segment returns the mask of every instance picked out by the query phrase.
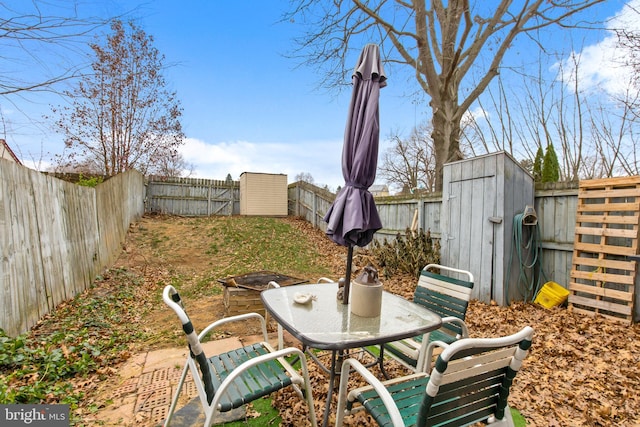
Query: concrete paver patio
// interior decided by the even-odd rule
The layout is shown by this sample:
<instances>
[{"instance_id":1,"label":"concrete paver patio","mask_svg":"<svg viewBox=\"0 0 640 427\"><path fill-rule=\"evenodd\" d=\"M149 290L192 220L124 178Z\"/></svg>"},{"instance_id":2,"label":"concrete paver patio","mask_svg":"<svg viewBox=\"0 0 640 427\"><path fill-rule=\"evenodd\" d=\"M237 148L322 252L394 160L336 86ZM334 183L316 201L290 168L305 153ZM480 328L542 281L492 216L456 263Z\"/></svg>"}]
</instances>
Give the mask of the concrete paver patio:
<instances>
[{"instance_id":1,"label":"concrete paver patio","mask_svg":"<svg viewBox=\"0 0 640 427\"><path fill-rule=\"evenodd\" d=\"M118 372L118 386L113 391L111 404L100 412L99 420L107 426L155 426L162 425L168 413L172 398L175 392L189 349L185 348L157 350L139 354L131 358ZM197 392L190 373L182 389L177 409L172 419L171 426L203 425L204 417L200 404L197 400ZM249 337L232 337L203 343L205 354L216 354L262 340L260 335ZM241 409L230 414L228 421L244 417L245 411ZM273 344L277 344L276 340L270 338Z\"/></svg>"}]
</instances>

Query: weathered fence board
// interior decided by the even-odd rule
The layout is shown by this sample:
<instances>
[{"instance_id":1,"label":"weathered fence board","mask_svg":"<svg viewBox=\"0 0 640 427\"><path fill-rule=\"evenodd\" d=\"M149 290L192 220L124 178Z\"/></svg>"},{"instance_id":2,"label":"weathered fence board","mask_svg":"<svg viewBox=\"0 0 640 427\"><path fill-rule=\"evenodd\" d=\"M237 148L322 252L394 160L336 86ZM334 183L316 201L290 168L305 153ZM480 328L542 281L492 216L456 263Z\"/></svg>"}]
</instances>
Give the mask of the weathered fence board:
<instances>
[{"instance_id":1,"label":"weathered fence board","mask_svg":"<svg viewBox=\"0 0 640 427\"><path fill-rule=\"evenodd\" d=\"M547 186L547 188L538 188L535 193L535 209L537 214L542 248L542 267L547 279L554 281L568 288L572 260L577 198L577 187L563 186L559 184L555 186Z\"/></svg>"},{"instance_id":2,"label":"weathered fence board","mask_svg":"<svg viewBox=\"0 0 640 427\"><path fill-rule=\"evenodd\" d=\"M83 187L52 177L5 160L0 160L0 279L0 326L8 335L16 335L26 331L61 302L70 298L87 288L98 273L113 261L120 252L130 223L144 213L144 178L135 170L116 176L94 188Z\"/></svg>"},{"instance_id":3,"label":"weathered fence board","mask_svg":"<svg viewBox=\"0 0 640 427\"><path fill-rule=\"evenodd\" d=\"M188 216L234 215L240 213L240 181L228 181L194 178L169 178L152 176L148 178L146 194L146 212Z\"/></svg>"},{"instance_id":4,"label":"weathered fence board","mask_svg":"<svg viewBox=\"0 0 640 427\"><path fill-rule=\"evenodd\" d=\"M326 232L326 224L323 220L324 216L329 209L331 204L335 198L335 194L310 184L303 182L298 182L288 186L288 214L294 216L303 218L309 222L315 227L320 229Z\"/></svg>"},{"instance_id":5,"label":"weathered fence board","mask_svg":"<svg viewBox=\"0 0 640 427\"><path fill-rule=\"evenodd\" d=\"M416 224L418 229L429 231L433 237L440 238L441 231L440 224L441 196L439 192L420 198L385 198L376 200L378 211L384 228L376 233L375 239L381 241L393 239L399 233L404 234L404 232L412 226L414 220L414 216L417 216Z\"/></svg>"}]
</instances>

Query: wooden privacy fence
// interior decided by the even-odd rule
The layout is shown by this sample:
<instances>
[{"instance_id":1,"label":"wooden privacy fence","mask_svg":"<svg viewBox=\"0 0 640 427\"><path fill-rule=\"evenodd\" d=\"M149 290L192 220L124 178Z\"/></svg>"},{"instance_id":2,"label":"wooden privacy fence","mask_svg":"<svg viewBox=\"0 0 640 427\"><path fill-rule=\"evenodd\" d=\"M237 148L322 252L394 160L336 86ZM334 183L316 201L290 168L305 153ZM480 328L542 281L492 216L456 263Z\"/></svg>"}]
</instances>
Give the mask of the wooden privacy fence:
<instances>
[{"instance_id":1,"label":"wooden privacy fence","mask_svg":"<svg viewBox=\"0 0 640 427\"><path fill-rule=\"evenodd\" d=\"M149 213L156 213L186 216L232 215L240 213L240 182L193 178L177 178L150 176L147 180L145 211Z\"/></svg>"},{"instance_id":2,"label":"wooden privacy fence","mask_svg":"<svg viewBox=\"0 0 640 427\"><path fill-rule=\"evenodd\" d=\"M144 213L144 178L139 172L131 171L112 178L94 188L84 187L57 179L8 161L0 159L0 282L0 326L8 335L17 335L26 331L60 303L73 297L87 288L98 273L105 267L113 263L120 252L130 223Z\"/></svg>"},{"instance_id":3,"label":"wooden privacy fence","mask_svg":"<svg viewBox=\"0 0 640 427\"><path fill-rule=\"evenodd\" d=\"M572 280L571 276L578 197L577 183L554 183L536 187L534 195L534 205L538 220L542 250L542 268L547 280L556 282L566 288ZM441 236L440 218L441 198L439 194L431 194L421 197L399 197L377 198L376 204L385 228L376 233L375 239L391 239L398 233L403 233L412 223L416 212L418 228L431 231L431 235L437 238ZM322 220L336 195L307 183L297 182L289 185L289 214L302 217L324 231L327 225ZM640 304L638 291L635 295L635 319L639 318ZM637 288L639 278L636 274L635 287ZM633 274L624 281L633 281ZM635 204L635 214L638 215L638 208ZM631 296L625 295L627 301ZM633 285L627 284L630 290ZM633 248L626 251L631 253ZM634 243L627 239L627 243Z\"/></svg>"},{"instance_id":4,"label":"wooden privacy fence","mask_svg":"<svg viewBox=\"0 0 640 427\"><path fill-rule=\"evenodd\" d=\"M112 263L119 254L130 223L147 211L186 215L230 215L239 213L239 183L213 180L189 179L160 180L152 177L145 186L144 177L134 170L112 178L93 189L66 182L0 159L0 302L0 328L13 335L26 331L58 304L84 290L101 270ZM600 313L604 303L609 310L612 295L623 295L626 317L635 301L635 316L638 317L638 291L633 295L633 279L625 278L614 288L606 287L620 271L638 281L636 270L628 261L611 258L604 249L621 241L624 253L615 252L617 257L637 252L639 196L628 185L622 193L608 193L623 187L600 187L586 195L581 188L582 205L580 216L590 211L602 219L576 217L579 190L574 186L560 183L536 189L534 200L542 241L542 267L547 279L568 287L584 272L571 276L575 236L577 250L586 253L596 244L599 250L576 261L589 270L602 269L594 279L601 284L589 289ZM414 224L438 238L442 233L440 221L442 205L440 193L419 196L376 198L376 205L385 228L376 233L376 239L391 239ZM335 198L334 194L311 184L299 182L288 185L288 214L304 218L318 228L327 230L323 218ZM625 227L608 225L617 216L624 216ZM583 288L579 294L576 288L570 301L577 304L576 297L585 297Z\"/></svg>"},{"instance_id":5,"label":"wooden privacy fence","mask_svg":"<svg viewBox=\"0 0 640 427\"><path fill-rule=\"evenodd\" d=\"M536 212L539 219L543 253L543 267L550 279L566 286L569 282L573 249L573 241L576 216L577 186L565 183L557 183L553 185L547 185L536 190L534 199ZM442 204L440 192L416 196L376 198L376 203L384 228L376 233L375 238L379 240L392 239L399 233L404 233L416 220L417 228L430 231L433 237L440 238L441 234L440 212ZM302 217L321 230L326 231L326 224L322 219L335 198L334 194L308 183L298 182L289 185L289 215Z\"/></svg>"}]
</instances>

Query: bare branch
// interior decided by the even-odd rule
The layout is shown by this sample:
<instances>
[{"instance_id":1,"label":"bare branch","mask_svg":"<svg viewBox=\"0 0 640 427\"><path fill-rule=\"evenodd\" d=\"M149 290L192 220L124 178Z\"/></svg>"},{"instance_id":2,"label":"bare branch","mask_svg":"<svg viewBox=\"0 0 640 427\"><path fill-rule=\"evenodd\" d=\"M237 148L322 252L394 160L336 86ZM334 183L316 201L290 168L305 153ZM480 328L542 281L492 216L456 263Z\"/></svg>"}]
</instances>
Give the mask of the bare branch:
<instances>
[{"instance_id":1,"label":"bare branch","mask_svg":"<svg viewBox=\"0 0 640 427\"><path fill-rule=\"evenodd\" d=\"M23 92L42 90L53 91L56 84L79 76L83 66L77 63L78 55L85 52L89 37L99 29L107 25L111 18L91 16L80 16L74 2L43 2L35 0L12 7L5 3L0 3L0 59L3 63L3 72L0 76L0 97ZM28 70L31 75L35 67L42 70L40 78L34 77L30 80L25 79L23 70ZM52 67L49 62L56 57L56 67Z\"/></svg>"},{"instance_id":2,"label":"bare branch","mask_svg":"<svg viewBox=\"0 0 640 427\"><path fill-rule=\"evenodd\" d=\"M302 20L306 29L304 35L297 39L298 47L293 56L312 66L319 66L328 72L322 72L322 85L331 88L341 87L350 80L345 78L352 68L345 63L352 49L357 49L366 43L376 41L380 44L385 62L413 70L418 86L429 96L433 119L432 132L436 159L437 189L441 189L441 170L444 163L460 159L462 155L460 147L461 123L464 115L499 73L506 53L520 34L535 36L539 29L553 25L570 28L576 24L569 19L605 0L535 0L524 2L505 0L493 2L462 0L416 0L411 2L404 0L350 0L293 0L293 10L285 17L291 21ZM592 25L582 22L581 27ZM468 76L473 68L474 77ZM463 85L468 91L462 92Z\"/></svg>"}]
</instances>

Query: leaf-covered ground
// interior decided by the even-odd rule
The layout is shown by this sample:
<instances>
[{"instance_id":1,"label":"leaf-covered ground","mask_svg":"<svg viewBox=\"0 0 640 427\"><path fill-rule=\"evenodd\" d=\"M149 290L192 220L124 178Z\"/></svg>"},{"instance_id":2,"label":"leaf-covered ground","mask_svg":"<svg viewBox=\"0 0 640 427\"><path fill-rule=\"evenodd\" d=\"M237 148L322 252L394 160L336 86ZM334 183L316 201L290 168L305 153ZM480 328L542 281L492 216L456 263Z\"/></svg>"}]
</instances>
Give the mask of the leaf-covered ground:
<instances>
[{"instance_id":1,"label":"leaf-covered ground","mask_svg":"<svg viewBox=\"0 0 640 427\"><path fill-rule=\"evenodd\" d=\"M528 324L535 329L534 341L530 352L515 380L509 400L511 406L518 409L531 426L640 426L640 325L626 326L599 318L575 314L564 308L546 309L533 304L516 303L507 308L473 301L466 316L471 336L482 337L504 336L516 332ZM296 425L298 418L293 410L305 410L297 406L294 399L279 403L285 420L292 420L290 425ZM392 291L407 295L411 277L385 284ZM326 386L317 386L313 393L316 398L316 413L321 415L321 405L326 396ZM348 418L347 426L369 425L369 418L359 414ZM311 365L311 373L316 384L322 384L324 374ZM387 363L387 369L400 376L403 372L401 367L393 368L393 363Z\"/></svg>"},{"instance_id":2,"label":"leaf-covered ground","mask_svg":"<svg viewBox=\"0 0 640 427\"><path fill-rule=\"evenodd\" d=\"M534 341L529 355L515 381L509 400L511 406L518 409L531 426L640 426L640 324L628 326L602 318L573 313L566 308L555 308L551 310L532 304L517 303L504 307L473 301L467 313L467 322L471 336L480 337L504 336L516 332L528 324L535 329ZM411 298L416 280L406 276L385 280L385 288L390 291ZM280 405L285 420L296 420L295 411L304 411L293 400ZM322 385L314 390L317 414L321 414L321 407L326 395L326 386ZM362 425L368 423L367 417L359 416L349 419L349 425ZM322 384L323 374L312 366L312 372L317 384ZM301 227L307 234L316 235L316 231ZM339 273L343 265L339 263L333 267ZM334 250L334 246L325 247L317 245L326 250ZM321 240L326 238L320 233L315 238ZM361 266L367 261L362 253ZM403 369L398 367L396 373L401 374Z\"/></svg>"},{"instance_id":3,"label":"leaf-covered ground","mask_svg":"<svg viewBox=\"0 0 640 427\"><path fill-rule=\"evenodd\" d=\"M132 296L103 321L108 336L132 334L125 327L136 326L136 334L131 336L125 349L109 356L108 361L93 374L72 381L76 392L84 393L84 398L74 414L82 425L93 425L103 407L108 404L109 378L116 375L119 366L136 353L170 346L177 347L185 343L174 316L160 301L159 294L164 284L171 283L188 292L182 295L188 301L198 300L197 306L190 305L189 312L198 331L211 320L224 315L221 290L216 284L218 278L264 269L278 271L298 277L313 278L323 275L338 278L344 270L346 251L328 240L324 234L304 221L292 218L263 221L258 219L216 218L146 217L131 228L122 254L113 267L104 274L92 289L75 302L63 305L32 331L33 338L40 341L45 334L56 334L66 318L80 322L85 328L88 321L79 316L79 307L85 307L87 301L99 302L125 291ZM564 308L549 310L530 304L515 304L507 308L472 301L466 320L472 336L486 337L508 335L529 324L535 329L534 342L530 353L516 379L509 402L523 414L530 426L640 426L640 325L626 326L599 318L575 314ZM299 398L280 392L274 399L283 419L283 425L304 425L305 408ZM311 375L315 384L314 393L316 414L321 417L327 391L326 375L310 362ZM416 282L412 277L398 276L384 281L386 290L411 298ZM353 426L371 424L363 414L347 418L347 424ZM365 251L357 251L354 261L360 268L370 259ZM394 376L406 371L389 361L386 368ZM28 383L28 378L16 378L16 382Z\"/></svg>"}]
</instances>

